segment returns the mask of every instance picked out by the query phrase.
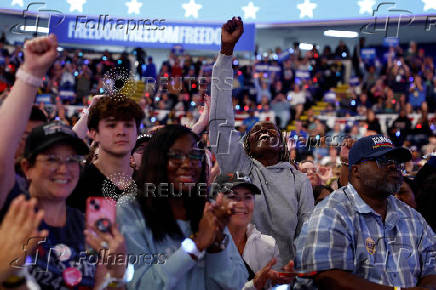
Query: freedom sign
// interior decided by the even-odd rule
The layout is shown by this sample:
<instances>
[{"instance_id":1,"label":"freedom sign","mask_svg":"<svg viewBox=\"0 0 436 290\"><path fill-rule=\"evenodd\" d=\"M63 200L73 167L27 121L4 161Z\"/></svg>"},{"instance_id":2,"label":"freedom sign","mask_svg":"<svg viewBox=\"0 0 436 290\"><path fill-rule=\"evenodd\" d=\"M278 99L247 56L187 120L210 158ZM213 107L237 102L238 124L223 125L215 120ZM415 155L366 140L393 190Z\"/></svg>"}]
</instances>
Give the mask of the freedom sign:
<instances>
[{"instance_id":1,"label":"freedom sign","mask_svg":"<svg viewBox=\"0 0 436 290\"><path fill-rule=\"evenodd\" d=\"M50 15L49 32L55 34L59 42L64 44L71 43L77 44L127 46L138 47L161 48L166 48L170 49L176 45L182 45L183 49L204 50L219 50L221 42L221 28L222 24L212 23L201 23L167 22L163 19L130 19L114 18L107 15L92 16L76 15ZM255 24L244 24L244 33L236 45L235 50L242 51L254 51L255 47Z\"/></svg>"}]
</instances>

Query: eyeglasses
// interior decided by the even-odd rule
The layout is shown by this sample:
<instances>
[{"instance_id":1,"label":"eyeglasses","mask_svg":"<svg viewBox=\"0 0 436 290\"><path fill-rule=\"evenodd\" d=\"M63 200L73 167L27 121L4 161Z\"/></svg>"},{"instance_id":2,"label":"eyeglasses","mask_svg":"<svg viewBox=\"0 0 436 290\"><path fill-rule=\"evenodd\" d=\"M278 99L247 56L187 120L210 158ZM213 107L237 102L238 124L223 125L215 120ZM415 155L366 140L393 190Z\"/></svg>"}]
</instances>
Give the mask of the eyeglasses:
<instances>
[{"instance_id":1,"label":"eyeglasses","mask_svg":"<svg viewBox=\"0 0 436 290\"><path fill-rule=\"evenodd\" d=\"M300 170L301 172L306 174L311 173L316 173L318 172L317 168L300 168Z\"/></svg>"},{"instance_id":2,"label":"eyeglasses","mask_svg":"<svg viewBox=\"0 0 436 290\"><path fill-rule=\"evenodd\" d=\"M385 157L380 157L378 158L369 158L363 159L359 162L371 161L375 161L379 169L380 168L381 169L386 168L393 165L395 166L395 168L403 172L405 171L404 163L399 162L398 160L390 159L389 159Z\"/></svg>"},{"instance_id":3,"label":"eyeglasses","mask_svg":"<svg viewBox=\"0 0 436 290\"><path fill-rule=\"evenodd\" d=\"M205 151L201 149L195 149L190 152L190 153L186 154L182 152L176 151L170 151L167 156L168 156L170 162L174 163L177 167L178 166L182 165L185 160L188 159L190 160L193 166L197 167L201 167L205 155Z\"/></svg>"},{"instance_id":4,"label":"eyeglasses","mask_svg":"<svg viewBox=\"0 0 436 290\"><path fill-rule=\"evenodd\" d=\"M65 158L62 158L58 156L54 155L44 155L39 158L36 159L47 164L49 168L57 168L61 166L64 162L67 166L74 166L78 165L84 161L84 160L83 156L75 155L69 156Z\"/></svg>"}]
</instances>

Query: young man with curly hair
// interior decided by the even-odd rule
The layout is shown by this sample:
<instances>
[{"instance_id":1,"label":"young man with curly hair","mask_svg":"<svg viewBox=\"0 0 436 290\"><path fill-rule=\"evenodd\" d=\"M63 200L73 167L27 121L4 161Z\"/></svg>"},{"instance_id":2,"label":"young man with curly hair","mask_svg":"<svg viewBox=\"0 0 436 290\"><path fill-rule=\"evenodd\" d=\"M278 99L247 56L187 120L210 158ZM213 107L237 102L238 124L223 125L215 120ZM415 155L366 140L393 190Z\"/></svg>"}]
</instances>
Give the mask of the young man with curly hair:
<instances>
[{"instance_id":1,"label":"young man with curly hair","mask_svg":"<svg viewBox=\"0 0 436 290\"><path fill-rule=\"evenodd\" d=\"M139 105L134 101L130 99L122 97L110 97L107 96L99 98L90 108L87 123L90 137L99 144L99 154L97 159L85 166L82 172L77 186L68 200L69 205L84 211L87 197L92 196L108 196L117 199L130 184L133 169L130 165L130 160L131 152L135 145L138 134L138 129L143 118L144 114Z\"/></svg>"}]
</instances>

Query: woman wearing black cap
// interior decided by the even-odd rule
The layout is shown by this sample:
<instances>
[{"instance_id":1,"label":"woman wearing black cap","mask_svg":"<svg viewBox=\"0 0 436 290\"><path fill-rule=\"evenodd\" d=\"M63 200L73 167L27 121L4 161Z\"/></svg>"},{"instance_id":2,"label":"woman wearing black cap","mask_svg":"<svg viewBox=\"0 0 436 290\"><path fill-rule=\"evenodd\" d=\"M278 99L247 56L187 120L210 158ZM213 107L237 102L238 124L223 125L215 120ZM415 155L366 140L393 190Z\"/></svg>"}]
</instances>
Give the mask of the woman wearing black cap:
<instances>
[{"instance_id":1,"label":"woman wearing black cap","mask_svg":"<svg viewBox=\"0 0 436 290\"><path fill-rule=\"evenodd\" d=\"M259 289L271 289L271 284L288 284L292 282L294 276L291 273L288 277L280 276L279 272L272 269L276 263L279 256L279 250L275 239L271 236L262 234L251 222L253 216L255 195L261 194L260 189L252 183L250 178L241 172L219 175L213 186L219 185L218 192L224 193L224 198L233 203L233 212L228 225L229 230L248 271L249 275L248 281L244 285L244 290ZM283 271L289 272L293 272L293 262L290 262L284 267Z\"/></svg>"},{"instance_id":2,"label":"woman wearing black cap","mask_svg":"<svg viewBox=\"0 0 436 290\"><path fill-rule=\"evenodd\" d=\"M45 230L48 236L33 238L16 246L24 249L23 257L17 257L13 265L21 267L20 272L12 271L10 276L1 283L8 288L20 287L27 282L43 289L58 289L68 287L72 288L91 289L102 284L113 277L122 278L125 271L125 265L97 265L98 255L88 256L85 249L85 241L95 249L106 248L112 253L124 253L124 239L114 226L112 235L96 232L95 236L84 233L84 217L80 212L66 206L66 199L72 192L78 181L82 156L88 153L88 147L70 128L59 122L51 122L36 128L30 133L26 141L24 158L21 162L24 174L29 182L28 192L23 194L36 198L36 207L44 212L39 230ZM33 39L25 45L25 62L16 75L17 79L9 97L3 104L0 111L0 126L1 130L0 151L0 208L7 211L10 199L22 193L14 179L14 154L24 130L37 88L41 85L44 75L56 57L57 41L53 34L47 37Z\"/></svg>"}]
</instances>

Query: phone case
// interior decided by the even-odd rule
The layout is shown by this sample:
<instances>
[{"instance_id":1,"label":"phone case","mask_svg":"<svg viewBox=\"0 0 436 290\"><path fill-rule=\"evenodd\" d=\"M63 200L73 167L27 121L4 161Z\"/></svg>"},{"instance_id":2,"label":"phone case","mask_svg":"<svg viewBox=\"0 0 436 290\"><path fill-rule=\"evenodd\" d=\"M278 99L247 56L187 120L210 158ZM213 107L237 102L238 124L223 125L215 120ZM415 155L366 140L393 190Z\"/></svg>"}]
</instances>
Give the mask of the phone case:
<instances>
[{"instance_id":1,"label":"phone case","mask_svg":"<svg viewBox=\"0 0 436 290\"><path fill-rule=\"evenodd\" d=\"M103 232L110 232L113 224L115 223L116 215L116 203L113 199L105 197L100 197L92 196L87 198L86 215L86 223L87 227L92 226Z\"/></svg>"}]
</instances>

